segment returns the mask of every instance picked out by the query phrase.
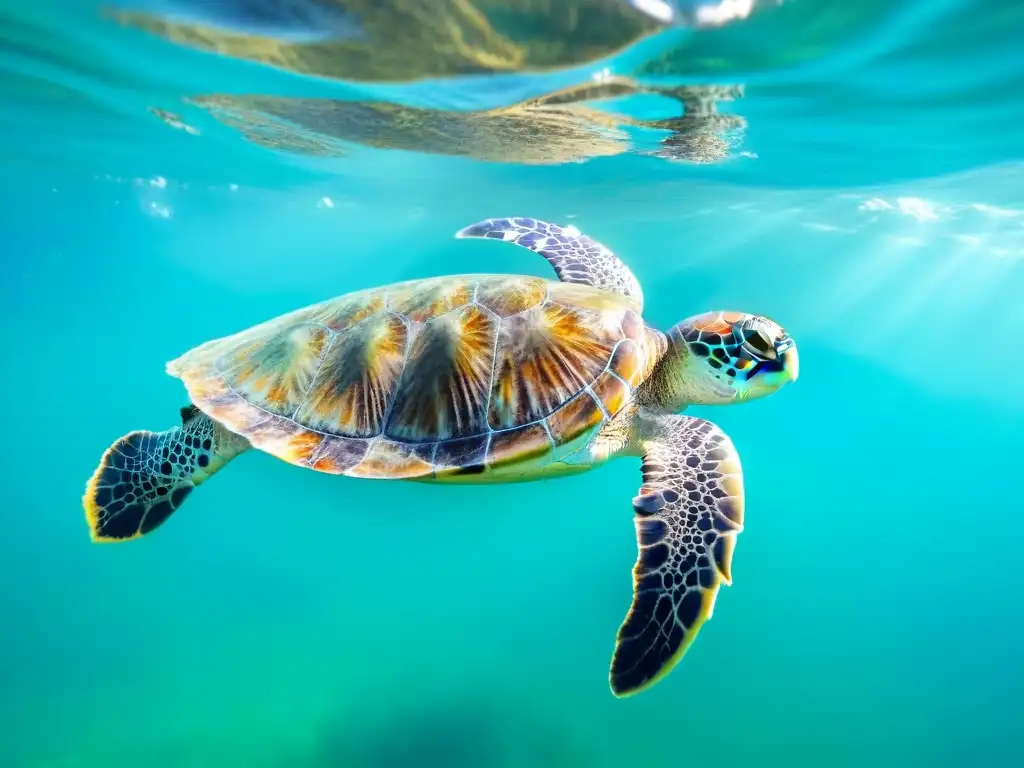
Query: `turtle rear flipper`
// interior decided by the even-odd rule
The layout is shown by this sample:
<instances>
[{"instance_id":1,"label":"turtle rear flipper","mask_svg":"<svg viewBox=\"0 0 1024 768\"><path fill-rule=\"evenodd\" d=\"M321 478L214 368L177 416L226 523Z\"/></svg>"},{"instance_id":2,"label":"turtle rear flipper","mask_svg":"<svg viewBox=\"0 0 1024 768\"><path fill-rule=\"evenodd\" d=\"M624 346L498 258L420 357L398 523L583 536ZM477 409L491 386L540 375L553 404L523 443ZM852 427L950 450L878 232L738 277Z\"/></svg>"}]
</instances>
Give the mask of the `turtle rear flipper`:
<instances>
[{"instance_id":1,"label":"turtle rear flipper","mask_svg":"<svg viewBox=\"0 0 1024 768\"><path fill-rule=\"evenodd\" d=\"M99 542L124 541L135 539L153 531L181 506L194 488L219 469L247 445L239 438L228 433L191 405L182 409L183 425L163 432L133 431L120 438L105 451L97 468L87 484L83 504L92 539Z\"/></svg>"}]
</instances>

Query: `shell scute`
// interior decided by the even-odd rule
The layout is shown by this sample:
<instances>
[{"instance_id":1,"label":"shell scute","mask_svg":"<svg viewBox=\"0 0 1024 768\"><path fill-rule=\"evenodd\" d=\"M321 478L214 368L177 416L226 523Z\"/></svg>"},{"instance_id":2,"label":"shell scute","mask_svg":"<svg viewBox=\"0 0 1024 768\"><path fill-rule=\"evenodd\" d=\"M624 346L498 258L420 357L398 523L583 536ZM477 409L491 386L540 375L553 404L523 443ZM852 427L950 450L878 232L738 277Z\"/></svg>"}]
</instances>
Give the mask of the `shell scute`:
<instances>
[{"instance_id":1,"label":"shell scute","mask_svg":"<svg viewBox=\"0 0 1024 768\"><path fill-rule=\"evenodd\" d=\"M631 394L631 387L609 369L598 376L593 385L592 390L596 396L603 404L607 412L611 414L617 413L628 401Z\"/></svg>"},{"instance_id":2,"label":"shell scute","mask_svg":"<svg viewBox=\"0 0 1024 768\"><path fill-rule=\"evenodd\" d=\"M318 452L325 436L308 430L301 430L293 433L285 442L284 451L291 463L307 466L312 466L312 457Z\"/></svg>"},{"instance_id":3,"label":"shell scute","mask_svg":"<svg viewBox=\"0 0 1024 768\"><path fill-rule=\"evenodd\" d=\"M269 453L291 463L302 466L309 466L310 459L320 446L323 436L303 428L286 418L275 416L261 420L246 421L244 415L240 414L237 423L247 425L246 435L253 443Z\"/></svg>"},{"instance_id":4,"label":"shell scute","mask_svg":"<svg viewBox=\"0 0 1024 768\"><path fill-rule=\"evenodd\" d=\"M478 306L468 306L461 309L430 320L419 329L409 349L404 372L394 397L385 432L389 437L409 441L443 440L482 434L487 431L486 416L488 389L491 377L496 321Z\"/></svg>"},{"instance_id":5,"label":"shell scute","mask_svg":"<svg viewBox=\"0 0 1024 768\"><path fill-rule=\"evenodd\" d=\"M499 468L510 463L523 462L539 458L549 453L554 448L546 428L541 424L533 424L517 429L504 432L495 433L492 438L488 454L488 465L493 469Z\"/></svg>"},{"instance_id":6,"label":"shell scute","mask_svg":"<svg viewBox=\"0 0 1024 768\"><path fill-rule=\"evenodd\" d=\"M492 277L481 279L476 290L476 302L502 318L521 313L542 303L547 295L547 282L539 278L523 277Z\"/></svg>"},{"instance_id":7,"label":"shell scute","mask_svg":"<svg viewBox=\"0 0 1024 768\"><path fill-rule=\"evenodd\" d=\"M470 279L462 277L445 277L399 284L387 290L387 306L388 310L402 315L414 322L421 323L443 314L460 308L472 302L476 283Z\"/></svg>"},{"instance_id":8,"label":"shell scute","mask_svg":"<svg viewBox=\"0 0 1024 768\"><path fill-rule=\"evenodd\" d=\"M250 402L258 402L264 409L281 416L291 416L304 398L320 366L322 355L330 339L330 332L318 325L297 324L263 341L244 339L217 357L216 366L227 385Z\"/></svg>"},{"instance_id":9,"label":"shell scute","mask_svg":"<svg viewBox=\"0 0 1024 768\"><path fill-rule=\"evenodd\" d=\"M349 437L371 437L382 433L387 410L405 366L405 356L410 333L407 323L400 315L380 313L361 322L335 337L304 400L295 410L293 418L297 423L322 432Z\"/></svg>"},{"instance_id":10,"label":"shell scute","mask_svg":"<svg viewBox=\"0 0 1024 768\"><path fill-rule=\"evenodd\" d=\"M594 395L588 390L583 390L572 398L568 402L549 417L548 423L553 439L557 445L563 445L571 442L602 422L604 415L602 406Z\"/></svg>"},{"instance_id":11,"label":"shell scute","mask_svg":"<svg viewBox=\"0 0 1024 768\"><path fill-rule=\"evenodd\" d=\"M593 381L604 370L620 335L600 314L582 312L557 305L547 304L501 322L488 417L490 428L497 430L521 426L545 417Z\"/></svg>"},{"instance_id":12,"label":"shell scute","mask_svg":"<svg viewBox=\"0 0 1024 768\"><path fill-rule=\"evenodd\" d=\"M624 339L617 346L611 356L608 368L613 371L627 383L634 384L641 379L646 359L645 350L643 346L629 339Z\"/></svg>"},{"instance_id":13,"label":"shell scute","mask_svg":"<svg viewBox=\"0 0 1024 768\"><path fill-rule=\"evenodd\" d=\"M433 466L431 459L433 445L403 443L382 439L372 442L362 461L345 471L345 475L368 478L414 478L432 474Z\"/></svg>"},{"instance_id":14,"label":"shell scute","mask_svg":"<svg viewBox=\"0 0 1024 768\"><path fill-rule=\"evenodd\" d=\"M640 314L632 310L628 310L623 313L621 324L622 333L625 337L642 344L646 340L647 328Z\"/></svg>"},{"instance_id":15,"label":"shell scute","mask_svg":"<svg viewBox=\"0 0 1024 768\"><path fill-rule=\"evenodd\" d=\"M485 471L490 434L484 434L468 438L440 442L437 446L433 462L436 473L439 477L451 474L466 474L479 473Z\"/></svg>"},{"instance_id":16,"label":"shell scute","mask_svg":"<svg viewBox=\"0 0 1024 768\"><path fill-rule=\"evenodd\" d=\"M379 291L363 291L352 295L327 302L311 316L311 320L324 326L335 333L344 332L359 323L379 313L385 309L385 298Z\"/></svg>"},{"instance_id":17,"label":"shell scute","mask_svg":"<svg viewBox=\"0 0 1024 768\"><path fill-rule=\"evenodd\" d=\"M323 437L319 450L310 458L309 467L315 470L331 474L344 474L362 462L369 450L369 441L364 439L343 437L328 435Z\"/></svg>"},{"instance_id":18,"label":"shell scute","mask_svg":"<svg viewBox=\"0 0 1024 768\"><path fill-rule=\"evenodd\" d=\"M549 284L548 301L567 307L603 312L621 310L625 308L639 311L640 307L630 298L620 294L615 294L596 289L591 286L575 283L553 282Z\"/></svg>"},{"instance_id":19,"label":"shell scute","mask_svg":"<svg viewBox=\"0 0 1024 768\"><path fill-rule=\"evenodd\" d=\"M204 410L213 418L232 427L232 429L246 436L258 434L258 430L262 430L262 434L272 435L275 427L283 433L287 433L287 425L291 423L284 417L277 416L249 402L218 379L210 378L202 378L185 375L184 380L194 403L202 403Z\"/></svg>"}]
</instances>

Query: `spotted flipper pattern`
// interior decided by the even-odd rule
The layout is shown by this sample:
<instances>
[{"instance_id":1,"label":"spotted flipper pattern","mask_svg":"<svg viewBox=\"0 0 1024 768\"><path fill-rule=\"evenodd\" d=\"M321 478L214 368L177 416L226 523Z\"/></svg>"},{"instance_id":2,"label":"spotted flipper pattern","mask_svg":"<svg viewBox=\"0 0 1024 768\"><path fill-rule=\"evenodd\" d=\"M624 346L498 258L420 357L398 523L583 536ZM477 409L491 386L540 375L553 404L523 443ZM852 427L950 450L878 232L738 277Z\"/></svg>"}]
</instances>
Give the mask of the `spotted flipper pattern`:
<instances>
[{"instance_id":1,"label":"spotted flipper pattern","mask_svg":"<svg viewBox=\"0 0 1024 768\"><path fill-rule=\"evenodd\" d=\"M634 592L632 605L618 633L610 674L611 689L617 697L629 696L650 687L666 676L689 648L704 622L710 618L720 585L731 583L731 561L737 534L742 530L744 497L741 464L730 439L711 422L685 415L653 416L643 430L643 485L633 503L639 555L633 570Z\"/></svg>"},{"instance_id":2,"label":"spotted flipper pattern","mask_svg":"<svg viewBox=\"0 0 1024 768\"><path fill-rule=\"evenodd\" d=\"M184 503L192 490L248 446L244 439L228 432L192 406L181 409L183 425L163 432L134 431L117 440L103 455L99 465L87 484L83 504L92 539L98 542L125 541L138 538L153 531Z\"/></svg>"},{"instance_id":3,"label":"spotted flipper pattern","mask_svg":"<svg viewBox=\"0 0 1024 768\"><path fill-rule=\"evenodd\" d=\"M561 282L587 285L630 297L642 311L643 295L639 282L630 270L609 248L585 235L573 226L563 227L532 218L495 218L478 222L457 232L456 237L461 239L476 238L495 239L518 244L543 256L552 266Z\"/></svg>"}]
</instances>

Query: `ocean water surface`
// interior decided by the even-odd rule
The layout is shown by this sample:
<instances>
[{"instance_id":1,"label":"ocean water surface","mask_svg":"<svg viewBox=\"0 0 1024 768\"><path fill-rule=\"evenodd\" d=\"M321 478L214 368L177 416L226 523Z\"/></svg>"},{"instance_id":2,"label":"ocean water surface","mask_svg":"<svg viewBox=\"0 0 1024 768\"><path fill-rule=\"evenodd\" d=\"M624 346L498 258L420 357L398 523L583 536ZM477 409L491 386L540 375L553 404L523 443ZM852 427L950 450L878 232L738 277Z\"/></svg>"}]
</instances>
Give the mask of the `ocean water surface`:
<instances>
[{"instance_id":1,"label":"ocean water surface","mask_svg":"<svg viewBox=\"0 0 1024 768\"><path fill-rule=\"evenodd\" d=\"M0 171L3 197L0 326L4 350L6 534L1 541L0 766L342 768L569 766L1010 766L1024 764L1018 729L1024 707L1021 451L1024 414L1024 6L1012 0L731 3L737 19L707 20L715 2L637 3L615 0L389 2L230 0L44 0L0 5ZM345 292L415 278L482 271L552 276L547 263L524 248L453 238L468 223L522 215L576 227L615 250L644 284L646 322L661 328L708 309L763 313L783 324L801 346L801 379L761 402L687 411L722 426L743 457L747 511L728 586L692 648L667 678L636 697L616 700L607 683L615 634L629 606L636 547L630 503L640 484L640 460L623 458L587 474L531 484L449 487L343 478L310 472L252 450L204 485L168 523L142 540L106 546L90 542L80 496L105 447L130 430L174 427L188 395L163 365L195 345Z\"/></svg>"}]
</instances>

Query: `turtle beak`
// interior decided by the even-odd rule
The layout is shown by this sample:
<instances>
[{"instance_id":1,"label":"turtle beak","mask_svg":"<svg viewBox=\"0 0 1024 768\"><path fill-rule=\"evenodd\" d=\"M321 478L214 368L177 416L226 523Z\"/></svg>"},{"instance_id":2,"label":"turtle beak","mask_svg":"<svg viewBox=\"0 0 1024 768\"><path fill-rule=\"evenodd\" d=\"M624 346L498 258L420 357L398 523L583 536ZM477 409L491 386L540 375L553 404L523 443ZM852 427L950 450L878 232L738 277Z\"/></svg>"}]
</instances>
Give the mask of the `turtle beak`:
<instances>
[{"instance_id":1,"label":"turtle beak","mask_svg":"<svg viewBox=\"0 0 1024 768\"><path fill-rule=\"evenodd\" d=\"M798 379L799 375L799 356L795 342L787 336L777 341L774 347L775 356L770 359L762 358L754 369L754 373L743 388L739 389L739 399L744 400L759 399L774 393L785 385Z\"/></svg>"},{"instance_id":2,"label":"turtle beak","mask_svg":"<svg viewBox=\"0 0 1024 768\"><path fill-rule=\"evenodd\" d=\"M789 382L796 382L799 376L799 357L796 345L792 340L787 340L777 347L777 354L782 363L784 372L787 374Z\"/></svg>"}]
</instances>

